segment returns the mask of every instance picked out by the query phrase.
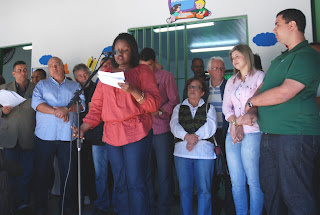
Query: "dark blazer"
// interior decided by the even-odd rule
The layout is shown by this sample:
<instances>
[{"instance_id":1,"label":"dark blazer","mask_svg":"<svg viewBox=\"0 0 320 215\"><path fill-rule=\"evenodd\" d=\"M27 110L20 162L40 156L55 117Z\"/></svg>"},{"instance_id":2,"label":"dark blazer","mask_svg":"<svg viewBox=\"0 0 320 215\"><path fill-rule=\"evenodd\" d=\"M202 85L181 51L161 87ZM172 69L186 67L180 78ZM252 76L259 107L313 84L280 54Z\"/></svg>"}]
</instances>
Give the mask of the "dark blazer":
<instances>
[{"instance_id":1,"label":"dark blazer","mask_svg":"<svg viewBox=\"0 0 320 215\"><path fill-rule=\"evenodd\" d=\"M2 117L2 121L0 129L0 146L6 148L14 148L18 141L22 149L32 149L34 145L35 135L34 136L35 122L36 124L35 112L31 106L32 96L35 85L34 83L30 82L26 91L24 98L28 100L23 102L19 105L13 108L9 114ZM12 91L17 92L16 83L15 81L10 83L6 84L0 86L0 89L3 89ZM2 115L1 106L0 104L0 115Z\"/></svg>"}]
</instances>

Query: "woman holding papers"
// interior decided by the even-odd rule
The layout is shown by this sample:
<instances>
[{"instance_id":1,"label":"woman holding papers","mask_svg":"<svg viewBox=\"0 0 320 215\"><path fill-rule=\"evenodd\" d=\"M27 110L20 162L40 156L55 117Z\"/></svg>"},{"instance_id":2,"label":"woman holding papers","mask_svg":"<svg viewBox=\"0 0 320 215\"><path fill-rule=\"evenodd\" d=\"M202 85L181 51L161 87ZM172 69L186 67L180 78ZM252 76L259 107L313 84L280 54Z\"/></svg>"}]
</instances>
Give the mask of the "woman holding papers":
<instances>
[{"instance_id":1,"label":"woman holding papers","mask_svg":"<svg viewBox=\"0 0 320 215\"><path fill-rule=\"evenodd\" d=\"M130 214L149 215L150 206L148 196L146 178L147 160L151 149L152 133L152 117L150 113L158 110L160 103L160 98L154 74L147 65L139 65L137 43L132 35L125 33L120 33L113 43L113 51L118 50L119 54L115 56L112 63L112 67L108 68L106 72L123 72L125 79L124 83L119 83L117 87L110 86L99 81L93 96L89 112L83 120L80 130L81 137L88 130L98 125L101 121L105 121L103 139L107 144L108 155L111 165L115 182L116 202L116 206L119 211L119 215ZM73 127L74 131L74 136L77 136L77 129Z\"/></svg>"}]
</instances>

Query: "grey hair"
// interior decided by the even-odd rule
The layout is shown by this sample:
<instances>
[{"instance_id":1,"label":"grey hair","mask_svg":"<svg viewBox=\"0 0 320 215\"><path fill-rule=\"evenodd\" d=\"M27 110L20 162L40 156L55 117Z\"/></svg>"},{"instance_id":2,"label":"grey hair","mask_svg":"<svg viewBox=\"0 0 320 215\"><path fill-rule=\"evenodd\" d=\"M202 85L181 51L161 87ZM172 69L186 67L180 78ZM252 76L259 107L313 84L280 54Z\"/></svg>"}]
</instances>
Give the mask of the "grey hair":
<instances>
[{"instance_id":1,"label":"grey hair","mask_svg":"<svg viewBox=\"0 0 320 215\"><path fill-rule=\"evenodd\" d=\"M211 69L211 65L213 60L219 60L223 62L224 65L224 61L222 57L216 56L214 56L210 58L207 63L207 71Z\"/></svg>"},{"instance_id":2,"label":"grey hair","mask_svg":"<svg viewBox=\"0 0 320 215\"><path fill-rule=\"evenodd\" d=\"M87 73L91 74L91 71L90 70L85 64L82 63L78 64L73 68L73 73L75 77L75 73L79 70L82 70L87 72Z\"/></svg>"}]
</instances>

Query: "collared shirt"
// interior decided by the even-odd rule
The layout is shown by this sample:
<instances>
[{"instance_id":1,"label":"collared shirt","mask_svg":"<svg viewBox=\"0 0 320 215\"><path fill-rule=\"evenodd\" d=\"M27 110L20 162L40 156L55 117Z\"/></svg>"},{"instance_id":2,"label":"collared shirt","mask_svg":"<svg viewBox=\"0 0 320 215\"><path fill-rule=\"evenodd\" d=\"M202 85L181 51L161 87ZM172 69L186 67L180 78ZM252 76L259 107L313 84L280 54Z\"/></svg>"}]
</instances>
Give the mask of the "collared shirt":
<instances>
[{"instance_id":1,"label":"collared shirt","mask_svg":"<svg viewBox=\"0 0 320 215\"><path fill-rule=\"evenodd\" d=\"M26 92L29 85L29 81L30 83L29 79L24 87L24 89L22 90L17 82L15 80L16 90L17 88L17 93L22 97L26 96L25 95L25 91ZM29 98L31 98L31 95L29 95Z\"/></svg>"},{"instance_id":2,"label":"collared shirt","mask_svg":"<svg viewBox=\"0 0 320 215\"><path fill-rule=\"evenodd\" d=\"M320 135L320 119L315 98L320 79L320 74L319 70L320 66L320 53L319 53L309 45L307 40L304 40L293 48L284 52L272 61L260 90L260 93L276 87L281 86L286 79L294 80L304 85L305 87L291 99L280 104L267 106L262 106L258 107L258 122L262 132L268 133L286 135Z\"/></svg>"},{"instance_id":3,"label":"collared shirt","mask_svg":"<svg viewBox=\"0 0 320 215\"><path fill-rule=\"evenodd\" d=\"M153 116L153 131L155 135L164 133L170 131L170 127L169 125L173 109L180 102L178 90L175 81L174 77L170 72L163 70L156 69L154 72L155 75L158 88L161 99L160 108L166 111L168 113L161 113L163 114L157 116Z\"/></svg>"},{"instance_id":4,"label":"collared shirt","mask_svg":"<svg viewBox=\"0 0 320 215\"><path fill-rule=\"evenodd\" d=\"M144 103L140 105L130 93L127 93L121 89L104 84L99 81L91 101L91 106L89 112L83 120L83 122L88 124L95 128L100 122L104 121L103 140L107 143L114 146L121 146L136 142L147 136L147 135L152 127L152 119L151 112L155 112L160 107L160 96L157 87L155 77L153 73L147 65L139 65L138 66L125 73L125 80L129 82L130 84L144 93Z\"/></svg>"},{"instance_id":5,"label":"collared shirt","mask_svg":"<svg viewBox=\"0 0 320 215\"><path fill-rule=\"evenodd\" d=\"M210 77L209 86L209 90L208 103L209 103L214 106L216 111L217 117L218 128L222 128L223 126L222 108L222 101L220 87L223 81L223 79L220 84L214 88L211 84L211 79Z\"/></svg>"},{"instance_id":6,"label":"collared shirt","mask_svg":"<svg viewBox=\"0 0 320 215\"><path fill-rule=\"evenodd\" d=\"M36 109L39 104L44 103L48 104L49 106L64 107L68 105L70 101L73 97L74 92L80 88L80 84L76 82L65 79L60 85L51 77L45 80L41 80L36 86L33 92L32 104L32 108L36 111L36 124L35 135L43 140L54 141L54 140L67 141L73 140L71 126L77 126L77 113L73 112L68 112L69 118L69 122L63 122L63 119L59 118L52 114L48 114L37 111ZM85 111L85 103L84 94L80 95L82 108L83 107Z\"/></svg>"},{"instance_id":7,"label":"collared shirt","mask_svg":"<svg viewBox=\"0 0 320 215\"><path fill-rule=\"evenodd\" d=\"M254 70L253 75L246 76L245 82L238 78L237 74L228 79L225 89L222 109L226 120L231 116L234 115L238 117L245 114L245 107L247 102L249 98L253 96L258 87L260 86L264 79L265 73L261 71ZM244 133L248 133L259 132L259 127L256 122L251 126L247 125L243 125ZM230 130L230 125L229 128Z\"/></svg>"},{"instance_id":8,"label":"collared shirt","mask_svg":"<svg viewBox=\"0 0 320 215\"><path fill-rule=\"evenodd\" d=\"M213 144L206 140L214 135L217 128L217 124L215 108L211 104L209 110L207 113L207 122L194 133L199 136L198 142L190 152L186 149L187 141L183 139L187 133L184 129L179 123L179 111L181 104L178 104L174 109L170 123L171 131L175 137L183 140L175 144L174 156L187 158L198 159L215 159L216 157L214 150L214 144ZM202 105L206 105L203 99L200 100L198 106L194 107L189 103L188 99L185 99L182 104L189 106L193 119L197 111Z\"/></svg>"}]
</instances>

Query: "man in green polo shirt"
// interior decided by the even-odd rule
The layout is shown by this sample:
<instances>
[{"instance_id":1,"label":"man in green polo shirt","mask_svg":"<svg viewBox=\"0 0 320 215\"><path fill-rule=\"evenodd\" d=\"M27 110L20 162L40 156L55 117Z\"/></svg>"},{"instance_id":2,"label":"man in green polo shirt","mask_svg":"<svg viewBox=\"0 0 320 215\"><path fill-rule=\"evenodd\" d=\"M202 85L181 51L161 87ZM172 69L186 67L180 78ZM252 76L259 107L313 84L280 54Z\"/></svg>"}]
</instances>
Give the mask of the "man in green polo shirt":
<instances>
[{"instance_id":1,"label":"man in green polo shirt","mask_svg":"<svg viewBox=\"0 0 320 215\"><path fill-rule=\"evenodd\" d=\"M262 190L264 193L264 200L267 214L277 215L278 214L305 214L312 215L318 214L315 202L315 195L312 181L316 154L319 153L320 143L320 119L315 98L320 79L320 54L313 49L305 38L304 33L306 22L304 14L300 10L294 9L287 9L278 13L275 24L274 32L278 41L289 48L273 60L257 95L248 100L248 107L258 106L258 114L259 118L258 123L263 134L261 139L260 162L260 181Z\"/></svg>"}]
</instances>

